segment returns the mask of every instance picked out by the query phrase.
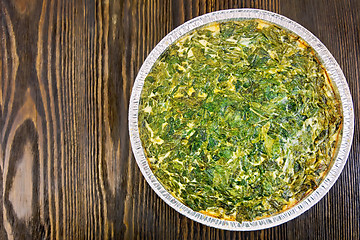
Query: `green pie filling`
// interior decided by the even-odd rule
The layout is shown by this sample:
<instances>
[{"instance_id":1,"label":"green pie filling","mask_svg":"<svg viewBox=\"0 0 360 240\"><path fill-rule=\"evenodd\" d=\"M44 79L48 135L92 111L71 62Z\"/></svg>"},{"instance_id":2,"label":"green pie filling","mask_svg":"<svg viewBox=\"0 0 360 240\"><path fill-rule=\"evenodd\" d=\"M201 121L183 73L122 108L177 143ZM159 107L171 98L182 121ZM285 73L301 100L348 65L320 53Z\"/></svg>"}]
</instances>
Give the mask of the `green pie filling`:
<instances>
[{"instance_id":1,"label":"green pie filling","mask_svg":"<svg viewBox=\"0 0 360 240\"><path fill-rule=\"evenodd\" d=\"M322 181L336 156L338 143L341 136L343 119L339 97L325 70L317 58L314 50L295 34L276 25L259 20L235 20L213 23L194 30L174 43L162 54L144 81L139 108L139 125L140 137L150 166L154 174L167 191L187 206L196 211L222 219L240 221L251 221L276 214L293 206L317 188Z\"/></svg>"}]
</instances>

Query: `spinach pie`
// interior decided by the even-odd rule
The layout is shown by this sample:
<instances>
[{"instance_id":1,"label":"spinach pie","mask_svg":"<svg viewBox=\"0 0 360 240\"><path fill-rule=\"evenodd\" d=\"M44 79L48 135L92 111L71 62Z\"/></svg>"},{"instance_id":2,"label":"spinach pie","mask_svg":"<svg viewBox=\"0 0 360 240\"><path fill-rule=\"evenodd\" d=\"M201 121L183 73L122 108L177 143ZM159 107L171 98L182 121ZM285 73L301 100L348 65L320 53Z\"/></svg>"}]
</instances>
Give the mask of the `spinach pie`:
<instances>
[{"instance_id":1,"label":"spinach pie","mask_svg":"<svg viewBox=\"0 0 360 240\"><path fill-rule=\"evenodd\" d=\"M292 207L317 188L326 175L336 156L342 132L343 115L339 95L327 73L313 49L302 39L286 29L265 21L256 19L246 20L236 19L212 23L196 29L177 40L161 55L145 79L140 99L138 117L140 137L149 165L155 176L168 192L184 204L195 211L221 219L241 222L255 220L274 215Z\"/></svg>"}]
</instances>

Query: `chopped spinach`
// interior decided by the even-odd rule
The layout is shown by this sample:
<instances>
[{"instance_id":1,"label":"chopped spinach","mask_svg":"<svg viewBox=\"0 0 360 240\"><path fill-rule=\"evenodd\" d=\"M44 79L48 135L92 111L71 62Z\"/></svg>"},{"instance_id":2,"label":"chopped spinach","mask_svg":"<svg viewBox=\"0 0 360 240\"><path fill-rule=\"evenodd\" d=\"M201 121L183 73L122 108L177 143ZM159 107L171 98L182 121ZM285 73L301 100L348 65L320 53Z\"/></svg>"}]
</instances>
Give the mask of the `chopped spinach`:
<instances>
[{"instance_id":1,"label":"chopped spinach","mask_svg":"<svg viewBox=\"0 0 360 240\"><path fill-rule=\"evenodd\" d=\"M248 221L275 214L291 206L317 187L326 173L335 155L337 139L340 135L343 121L339 99L328 81L324 68L317 59L313 50L291 32L269 23L256 20L226 21L208 25L191 32L170 46L155 64L145 80L141 96L139 110L139 123L140 137L152 170L164 187L179 200L194 210L209 214L216 217L240 221Z\"/></svg>"}]
</instances>

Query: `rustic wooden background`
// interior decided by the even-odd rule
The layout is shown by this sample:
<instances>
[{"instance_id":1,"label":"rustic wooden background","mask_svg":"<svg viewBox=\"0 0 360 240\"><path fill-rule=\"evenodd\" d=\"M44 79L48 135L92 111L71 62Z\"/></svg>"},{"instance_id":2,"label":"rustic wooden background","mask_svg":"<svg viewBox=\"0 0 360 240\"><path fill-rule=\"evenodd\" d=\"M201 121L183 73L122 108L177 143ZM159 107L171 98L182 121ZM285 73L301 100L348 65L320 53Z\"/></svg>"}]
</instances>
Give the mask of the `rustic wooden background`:
<instances>
[{"instance_id":1,"label":"rustic wooden background","mask_svg":"<svg viewBox=\"0 0 360 240\"><path fill-rule=\"evenodd\" d=\"M250 232L232 232L219 230L204 226L188 219L167 206L150 188L138 169L130 148L127 117L128 105L133 82L142 63L153 47L170 31L185 21L202 14L220 9L249 7L269 10L286 16L296 21L314 33L328 48L342 67L352 92L356 116L359 116L360 22L360 1L324 0L303 0L297 1L275 0L148 0L105 0L101 1L35 0L0 0L0 218L0 239L230 239L359 239L360 210L359 181L360 170L359 161L360 150L359 117L355 118L355 134L352 150L343 172L331 190L317 205L301 216L283 225L262 231Z\"/></svg>"}]
</instances>

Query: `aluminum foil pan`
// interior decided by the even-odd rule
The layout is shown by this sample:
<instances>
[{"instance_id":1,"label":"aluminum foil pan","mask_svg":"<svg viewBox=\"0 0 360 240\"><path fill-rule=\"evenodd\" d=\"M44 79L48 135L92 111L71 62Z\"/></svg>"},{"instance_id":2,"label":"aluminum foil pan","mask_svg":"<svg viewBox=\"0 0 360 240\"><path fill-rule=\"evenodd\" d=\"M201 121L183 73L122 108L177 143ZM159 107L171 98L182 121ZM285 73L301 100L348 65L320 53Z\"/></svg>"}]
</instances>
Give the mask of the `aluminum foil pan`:
<instances>
[{"instance_id":1,"label":"aluminum foil pan","mask_svg":"<svg viewBox=\"0 0 360 240\"><path fill-rule=\"evenodd\" d=\"M353 137L354 127L354 114L352 98L344 75L340 67L334 58L322 42L306 29L297 23L285 17L275 13L267 11L255 9L233 9L214 12L197 17L183 24L172 31L158 43L148 56L140 69L135 81L132 91L129 109L129 132L133 152L138 165L143 175L151 187L158 195L162 199L170 206L180 213L193 220L205 225L221 229L237 231L243 231L258 230L276 226L289 221L300 215L309 209L314 205L327 193L338 178L347 160L350 150ZM169 46L182 36L195 29L211 22L234 19L253 19L255 18L271 22L295 33L307 42L316 52L321 61L338 90L341 100L344 118L343 133L339 150L337 157L327 175L318 188L308 196L293 207L285 211L273 216L250 222L240 222L223 220L208 216L192 210L173 197L161 184L153 174L147 162L139 135L138 118L139 101L145 78L158 58Z\"/></svg>"}]
</instances>

